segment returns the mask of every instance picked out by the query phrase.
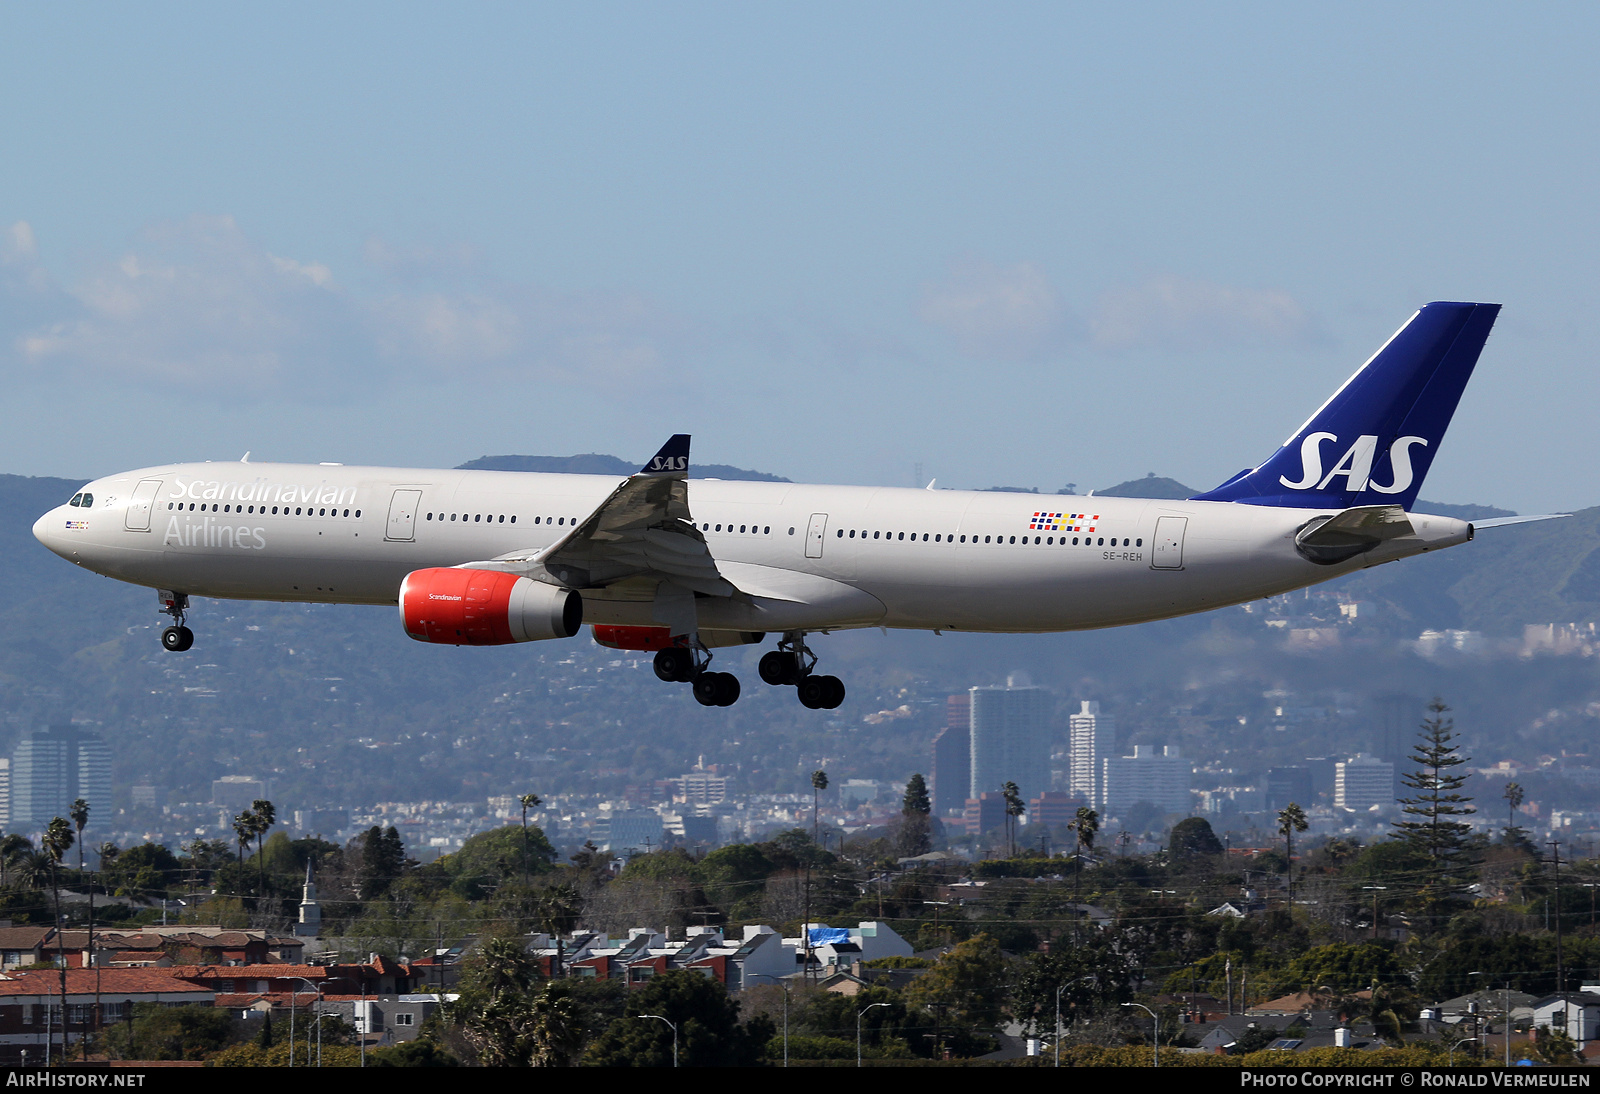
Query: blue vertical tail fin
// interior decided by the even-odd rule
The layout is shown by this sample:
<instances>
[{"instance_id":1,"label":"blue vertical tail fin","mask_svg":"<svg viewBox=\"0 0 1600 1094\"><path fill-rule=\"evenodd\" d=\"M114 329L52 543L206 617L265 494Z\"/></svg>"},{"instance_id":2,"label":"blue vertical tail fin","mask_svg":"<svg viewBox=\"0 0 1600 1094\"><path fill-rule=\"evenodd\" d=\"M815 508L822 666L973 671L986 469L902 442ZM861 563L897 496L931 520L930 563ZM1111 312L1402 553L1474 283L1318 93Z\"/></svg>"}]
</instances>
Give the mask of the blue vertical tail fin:
<instances>
[{"instance_id":1,"label":"blue vertical tail fin","mask_svg":"<svg viewBox=\"0 0 1600 1094\"><path fill-rule=\"evenodd\" d=\"M1265 462L1192 499L1301 508L1348 508L1360 505L1396 505L1411 508L1497 316L1499 304L1437 302L1426 304Z\"/></svg>"}]
</instances>

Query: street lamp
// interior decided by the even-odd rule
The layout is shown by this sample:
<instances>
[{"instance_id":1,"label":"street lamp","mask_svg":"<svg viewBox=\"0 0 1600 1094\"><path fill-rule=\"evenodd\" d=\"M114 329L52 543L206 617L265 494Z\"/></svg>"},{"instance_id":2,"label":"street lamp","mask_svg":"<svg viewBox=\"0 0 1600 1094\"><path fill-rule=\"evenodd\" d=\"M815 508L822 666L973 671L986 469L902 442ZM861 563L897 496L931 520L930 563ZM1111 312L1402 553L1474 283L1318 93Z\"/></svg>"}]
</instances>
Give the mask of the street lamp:
<instances>
[{"instance_id":1,"label":"street lamp","mask_svg":"<svg viewBox=\"0 0 1600 1094\"><path fill-rule=\"evenodd\" d=\"M303 977L291 977L287 979L296 980L304 983L316 993L317 1001L315 1013L318 1017L317 1026L318 1043L317 1060L316 1066L321 1067L321 1048L322 1030L320 1020L320 1009L323 987ZM297 991L291 990L291 1020L289 1066L294 1067L295 1038L294 1023Z\"/></svg>"},{"instance_id":2,"label":"street lamp","mask_svg":"<svg viewBox=\"0 0 1600 1094\"><path fill-rule=\"evenodd\" d=\"M1059 1068L1060 1060L1059 1052L1061 1035L1060 1004L1061 993L1065 988L1087 980L1093 980L1098 979L1093 973L1059 985L1055 994L1055 1016L1054 1045L1055 1067Z\"/></svg>"},{"instance_id":3,"label":"street lamp","mask_svg":"<svg viewBox=\"0 0 1600 1094\"><path fill-rule=\"evenodd\" d=\"M1153 1019L1153 1034L1154 1066L1159 1067L1159 1019L1151 1009L1141 1004L1133 1003L1121 1003L1121 1007L1136 1007L1146 1011Z\"/></svg>"},{"instance_id":4,"label":"street lamp","mask_svg":"<svg viewBox=\"0 0 1600 1094\"><path fill-rule=\"evenodd\" d=\"M789 983L786 979L770 974L751 973L750 976L771 979L782 988L784 996L784 1013L783 1040L784 1051L783 1062L784 1067L789 1067Z\"/></svg>"},{"instance_id":5,"label":"street lamp","mask_svg":"<svg viewBox=\"0 0 1600 1094\"><path fill-rule=\"evenodd\" d=\"M1464 1044L1478 1041L1479 1037L1468 1037L1451 1045L1447 1057L1447 1066L1453 1066L1453 1054L1456 1049Z\"/></svg>"},{"instance_id":6,"label":"street lamp","mask_svg":"<svg viewBox=\"0 0 1600 1094\"><path fill-rule=\"evenodd\" d=\"M870 1004L858 1013L857 1026L857 1068L862 1067L862 1017L869 1011L877 1007L886 1007L891 1004L884 1002Z\"/></svg>"},{"instance_id":7,"label":"street lamp","mask_svg":"<svg viewBox=\"0 0 1600 1094\"><path fill-rule=\"evenodd\" d=\"M662 1016L650 1014L641 1014L636 1017L643 1018L651 1018L663 1021L672 1029L673 1035L673 1067L678 1068L678 1031L676 1025L666 1018Z\"/></svg>"}]
</instances>

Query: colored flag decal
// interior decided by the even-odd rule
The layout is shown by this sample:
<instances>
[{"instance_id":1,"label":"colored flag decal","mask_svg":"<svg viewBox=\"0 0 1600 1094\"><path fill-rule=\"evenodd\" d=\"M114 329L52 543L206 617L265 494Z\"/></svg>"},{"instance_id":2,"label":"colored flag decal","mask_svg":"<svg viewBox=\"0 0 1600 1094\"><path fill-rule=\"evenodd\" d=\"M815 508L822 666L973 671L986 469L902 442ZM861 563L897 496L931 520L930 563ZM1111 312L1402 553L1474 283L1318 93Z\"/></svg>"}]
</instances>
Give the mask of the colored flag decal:
<instances>
[{"instance_id":1,"label":"colored flag decal","mask_svg":"<svg viewBox=\"0 0 1600 1094\"><path fill-rule=\"evenodd\" d=\"M1029 529L1036 531L1068 532L1095 531L1095 524L1100 518L1099 514L1092 515L1081 513L1052 513L1040 511L1033 514Z\"/></svg>"}]
</instances>

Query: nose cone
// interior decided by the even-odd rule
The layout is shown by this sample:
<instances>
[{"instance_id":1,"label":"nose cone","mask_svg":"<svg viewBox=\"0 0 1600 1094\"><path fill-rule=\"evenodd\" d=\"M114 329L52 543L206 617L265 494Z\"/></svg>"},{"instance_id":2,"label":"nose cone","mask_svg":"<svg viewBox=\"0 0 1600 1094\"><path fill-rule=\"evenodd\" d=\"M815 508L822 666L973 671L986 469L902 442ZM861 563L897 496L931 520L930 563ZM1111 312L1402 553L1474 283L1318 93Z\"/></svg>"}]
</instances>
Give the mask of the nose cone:
<instances>
[{"instance_id":1,"label":"nose cone","mask_svg":"<svg viewBox=\"0 0 1600 1094\"><path fill-rule=\"evenodd\" d=\"M33 526L33 534L43 545L59 555L65 557L60 530L64 519L61 515L61 506L40 516Z\"/></svg>"}]
</instances>

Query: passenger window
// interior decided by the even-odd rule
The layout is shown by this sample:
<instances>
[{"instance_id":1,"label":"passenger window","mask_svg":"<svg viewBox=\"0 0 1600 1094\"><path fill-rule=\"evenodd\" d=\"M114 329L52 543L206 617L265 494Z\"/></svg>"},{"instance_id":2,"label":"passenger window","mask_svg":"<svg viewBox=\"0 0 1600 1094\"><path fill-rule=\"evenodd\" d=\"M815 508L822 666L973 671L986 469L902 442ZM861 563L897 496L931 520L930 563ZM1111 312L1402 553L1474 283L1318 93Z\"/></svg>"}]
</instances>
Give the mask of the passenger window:
<instances>
[{"instance_id":1,"label":"passenger window","mask_svg":"<svg viewBox=\"0 0 1600 1094\"><path fill-rule=\"evenodd\" d=\"M538 515L535 518L535 524L538 525L541 523L541 519Z\"/></svg>"},{"instance_id":2,"label":"passenger window","mask_svg":"<svg viewBox=\"0 0 1600 1094\"><path fill-rule=\"evenodd\" d=\"M989 536L985 536L984 538L984 542L986 543L990 543L991 541L991 537Z\"/></svg>"},{"instance_id":3,"label":"passenger window","mask_svg":"<svg viewBox=\"0 0 1600 1094\"><path fill-rule=\"evenodd\" d=\"M516 516L512 515L510 519L510 523L515 524L516 522Z\"/></svg>"},{"instance_id":4,"label":"passenger window","mask_svg":"<svg viewBox=\"0 0 1600 1094\"><path fill-rule=\"evenodd\" d=\"M343 516L347 518L350 516L350 509L344 509Z\"/></svg>"},{"instance_id":5,"label":"passenger window","mask_svg":"<svg viewBox=\"0 0 1600 1094\"><path fill-rule=\"evenodd\" d=\"M789 536L793 536L796 531L795 527L791 526L788 531Z\"/></svg>"},{"instance_id":6,"label":"passenger window","mask_svg":"<svg viewBox=\"0 0 1600 1094\"><path fill-rule=\"evenodd\" d=\"M935 535L934 540L936 542L941 542L941 536L939 535Z\"/></svg>"},{"instance_id":7,"label":"passenger window","mask_svg":"<svg viewBox=\"0 0 1600 1094\"><path fill-rule=\"evenodd\" d=\"M1015 536L1011 536L1009 541L1012 545L1016 543L1016 538Z\"/></svg>"},{"instance_id":8,"label":"passenger window","mask_svg":"<svg viewBox=\"0 0 1600 1094\"><path fill-rule=\"evenodd\" d=\"M875 531L873 534L873 538L876 540L880 538L880 532Z\"/></svg>"},{"instance_id":9,"label":"passenger window","mask_svg":"<svg viewBox=\"0 0 1600 1094\"><path fill-rule=\"evenodd\" d=\"M852 529L849 534L849 538L855 538L856 534L856 530Z\"/></svg>"},{"instance_id":10,"label":"passenger window","mask_svg":"<svg viewBox=\"0 0 1600 1094\"><path fill-rule=\"evenodd\" d=\"M746 525L740 525L739 530L741 534L746 533Z\"/></svg>"},{"instance_id":11,"label":"passenger window","mask_svg":"<svg viewBox=\"0 0 1600 1094\"><path fill-rule=\"evenodd\" d=\"M1138 538L1135 542L1135 546L1142 547L1142 538Z\"/></svg>"},{"instance_id":12,"label":"passenger window","mask_svg":"<svg viewBox=\"0 0 1600 1094\"><path fill-rule=\"evenodd\" d=\"M357 509L355 512L354 516L359 519L361 516L361 510Z\"/></svg>"},{"instance_id":13,"label":"passenger window","mask_svg":"<svg viewBox=\"0 0 1600 1094\"><path fill-rule=\"evenodd\" d=\"M452 513L449 518L451 522L456 521L458 515Z\"/></svg>"},{"instance_id":14,"label":"passenger window","mask_svg":"<svg viewBox=\"0 0 1600 1094\"><path fill-rule=\"evenodd\" d=\"M566 518L558 518L558 525L564 526L566 522Z\"/></svg>"},{"instance_id":15,"label":"passenger window","mask_svg":"<svg viewBox=\"0 0 1600 1094\"><path fill-rule=\"evenodd\" d=\"M326 516L327 514L326 509L319 509L318 514L320 516Z\"/></svg>"},{"instance_id":16,"label":"passenger window","mask_svg":"<svg viewBox=\"0 0 1600 1094\"><path fill-rule=\"evenodd\" d=\"M1104 544L1104 539L1105 538L1101 537L1098 542L1098 545L1103 546Z\"/></svg>"},{"instance_id":17,"label":"passenger window","mask_svg":"<svg viewBox=\"0 0 1600 1094\"><path fill-rule=\"evenodd\" d=\"M764 526L762 534L766 535L770 535L771 531L770 526Z\"/></svg>"},{"instance_id":18,"label":"passenger window","mask_svg":"<svg viewBox=\"0 0 1600 1094\"><path fill-rule=\"evenodd\" d=\"M505 515L501 514L498 518L497 523L504 523L506 519Z\"/></svg>"},{"instance_id":19,"label":"passenger window","mask_svg":"<svg viewBox=\"0 0 1600 1094\"><path fill-rule=\"evenodd\" d=\"M843 538L844 534L844 530L840 529L835 531L838 538Z\"/></svg>"}]
</instances>

